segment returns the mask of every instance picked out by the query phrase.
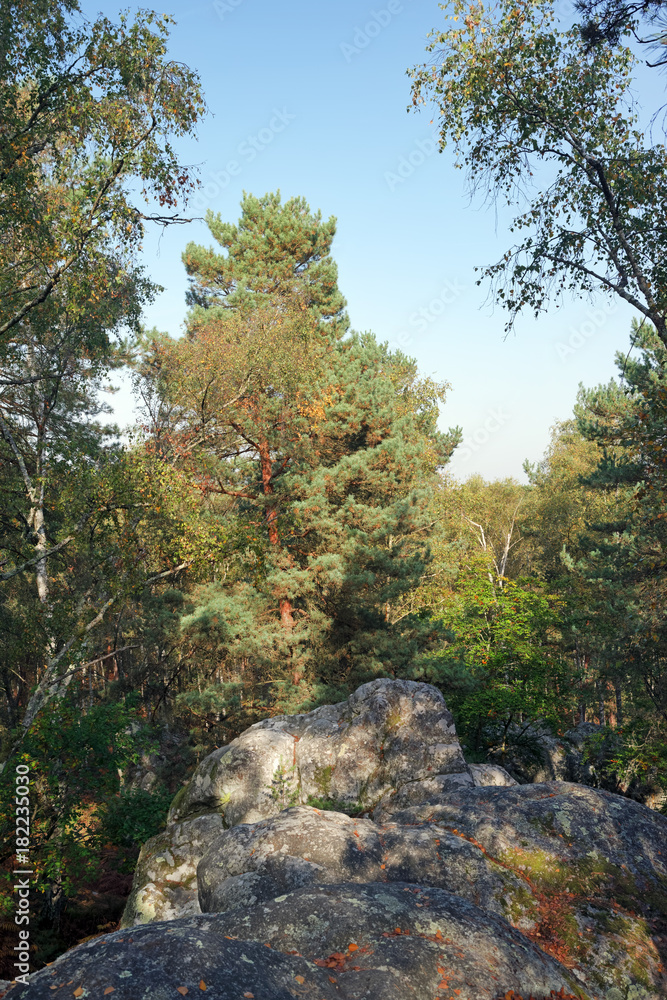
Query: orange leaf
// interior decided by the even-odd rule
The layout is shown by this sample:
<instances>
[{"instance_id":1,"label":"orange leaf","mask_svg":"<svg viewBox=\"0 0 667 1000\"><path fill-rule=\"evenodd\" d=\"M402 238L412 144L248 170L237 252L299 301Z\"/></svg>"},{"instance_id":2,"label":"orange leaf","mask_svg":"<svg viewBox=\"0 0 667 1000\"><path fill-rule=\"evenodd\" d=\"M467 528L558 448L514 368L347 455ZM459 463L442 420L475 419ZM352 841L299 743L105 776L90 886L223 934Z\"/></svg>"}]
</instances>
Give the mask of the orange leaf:
<instances>
[{"instance_id":1,"label":"orange leaf","mask_svg":"<svg viewBox=\"0 0 667 1000\"><path fill-rule=\"evenodd\" d=\"M350 943L347 949L351 952L358 950L358 945L355 943Z\"/></svg>"},{"instance_id":2,"label":"orange leaf","mask_svg":"<svg viewBox=\"0 0 667 1000\"><path fill-rule=\"evenodd\" d=\"M202 980L200 980L199 985L200 990L204 991L208 988L207 987L206 983Z\"/></svg>"},{"instance_id":3,"label":"orange leaf","mask_svg":"<svg viewBox=\"0 0 667 1000\"><path fill-rule=\"evenodd\" d=\"M300 975L295 975L295 979L299 984L303 984L305 981L304 977Z\"/></svg>"},{"instance_id":4,"label":"orange leaf","mask_svg":"<svg viewBox=\"0 0 667 1000\"><path fill-rule=\"evenodd\" d=\"M113 987L107 987L104 991L104 995L107 995L114 991L116 989Z\"/></svg>"},{"instance_id":5,"label":"orange leaf","mask_svg":"<svg viewBox=\"0 0 667 1000\"><path fill-rule=\"evenodd\" d=\"M73 990L73 995L76 997L80 997L83 993L83 989L80 985L74 992Z\"/></svg>"},{"instance_id":6,"label":"orange leaf","mask_svg":"<svg viewBox=\"0 0 667 1000\"><path fill-rule=\"evenodd\" d=\"M386 867L386 865L385 864L381 864L380 867L381 869L385 869Z\"/></svg>"},{"instance_id":7,"label":"orange leaf","mask_svg":"<svg viewBox=\"0 0 667 1000\"><path fill-rule=\"evenodd\" d=\"M246 992L242 995L249 1000L254 1000L254 994L250 992Z\"/></svg>"},{"instance_id":8,"label":"orange leaf","mask_svg":"<svg viewBox=\"0 0 667 1000\"><path fill-rule=\"evenodd\" d=\"M330 976L328 977L330 982L335 984L337 981L334 977Z\"/></svg>"},{"instance_id":9,"label":"orange leaf","mask_svg":"<svg viewBox=\"0 0 667 1000\"><path fill-rule=\"evenodd\" d=\"M182 995L186 995L189 992L187 987L182 986L176 988L178 992Z\"/></svg>"}]
</instances>

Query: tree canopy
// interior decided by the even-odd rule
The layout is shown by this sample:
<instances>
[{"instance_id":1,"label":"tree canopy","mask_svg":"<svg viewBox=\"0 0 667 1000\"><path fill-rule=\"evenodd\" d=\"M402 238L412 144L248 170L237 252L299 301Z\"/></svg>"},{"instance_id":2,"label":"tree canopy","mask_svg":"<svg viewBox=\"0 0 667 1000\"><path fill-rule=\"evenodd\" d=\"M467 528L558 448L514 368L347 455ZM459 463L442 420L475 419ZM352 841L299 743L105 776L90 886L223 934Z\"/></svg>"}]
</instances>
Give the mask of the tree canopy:
<instances>
[{"instance_id":1,"label":"tree canopy","mask_svg":"<svg viewBox=\"0 0 667 1000\"><path fill-rule=\"evenodd\" d=\"M587 294L602 292L623 298L654 326L660 338L667 344L664 216L654 210L667 199L667 154L663 145L650 146L639 128L630 90L635 58L627 46L588 46L578 26L560 31L551 0L502 1L496 8L456 0L448 17L450 28L434 32L427 51L435 54L432 62L411 70L413 108L434 102L442 146L453 143L460 165L466 168L472 190L525 207L509 229L522 237L498 262L482 269L492 281L496 299L509 311L508 328L524 308L540 314L553 298L558 302L564 293Z\"/></svg>"}]
</instances>

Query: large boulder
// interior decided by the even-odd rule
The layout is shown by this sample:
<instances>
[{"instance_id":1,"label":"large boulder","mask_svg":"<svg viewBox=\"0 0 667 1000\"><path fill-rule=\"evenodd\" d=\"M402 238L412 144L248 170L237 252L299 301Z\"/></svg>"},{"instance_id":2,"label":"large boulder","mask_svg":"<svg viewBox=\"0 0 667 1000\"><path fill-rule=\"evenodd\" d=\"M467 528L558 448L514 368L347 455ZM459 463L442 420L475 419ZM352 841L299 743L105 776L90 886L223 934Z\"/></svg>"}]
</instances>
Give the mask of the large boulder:
<instances>
[{"instance_id":1,"label":"large boulder","mask_svg":"<svg viewBox=\"0 0 667 1000\"><path fill-rule=\"evenodd\" d=\"M347 701L302 715L265 720L204 760L172 806L167 830L144 845L123 922L131 931L124 941L145 941L147 957L170 932L178 933L187 957L201 940L205 959L214 970L228 963L231 978L213 996L238 996L239 942L248 963L262 970L264 992L245 991L258 998L304 996L325 1000L331 982L319 974L325 967L336 972L335 996L367 1000L411 995L494 1000L512 988L525 997L561 989L598 1000L656 1000L667 995L667 818L637 803L605 791L562 781L521 785L498 764L466 766L442 695L429 685L383 679L361 687ZM412 929L413 944L406 943L400 917L389 931L383 922L388 912L400 915L409 897L417 911L437 905L455 930L444 943L456 942L458 967L443 951L436 968L448 972L433 986L430 947L444 939ZM538 969L536 954L564 979L521 978L516 969ZM256 957L267 943L275 953L270 967ZM174 982L155 968L151 982ZM528 964L512 966L508 956L516 952ZM486 938L478 936L480 912L484 914ZM353 923L369 905L366 925ZM189 959L173 975L183 979ZM162 997L148 989L136 997ZM130 963L127 973L143 982ZM559 747L551 764L560 766ZM297 990L293 977L304 976Z\"/></svg>"},{"instance_id":2,"label":"large boulder","mask_svg":"<svg viewBox=\"0 0 667 1000\"><path fill-rule=\"evenodd\" d=\"M667 927L667 819L643 806L606 792L564 783L467 789L452 794L447 803L411 807L384 824L296 806L261 823L238 826L219 835L201 860L197 872L200 906L206 913L249 908L301 887L335 883L408 883L447 890L507 920L533 942L571 968L582 984L626 991L632 986L656 996L667 995L667 940L662 936Z\"/></svg>"},{"instance_id":3,"label":"large boulder","mask_svg":"<svg viewBox=\"0 0 667 1000\"><path fill-rule=\"evenodd\" d=\"M134 887L121 922L124 927L199 912L194 873L217 826L228 828L273 817L290 805L310 803L353 813L367 812L390 797L398 809L426 801L438 801L452 789L472 786L485 780L483 776L474 777L462 754L452 718L439 691L430 685L410 681L382 679L361 686L348 700L300 715L273 717L252 726L228 745L218 749L201 761L188 784L177 795L169 812L167 829L144 845L135 871ZM493 783L505 780L497 767Z\"/></svg>"},{"instance_id":4,"label":"large boulder","mask_svg":"<svg viewBox=\"0 0 667 1000\"><path fill-rule=\"evenodd\" d=\"M472 775L460 748L453 721L440 692L431 685L403 680L380 679L361 686L347 701L322 707L303 715L274 717L255 724L229 744L206 757L172 805L169 822L180 821L205 812L217 811L228 828L241 823L253 823L277 814L286 807L299 804L323 804L359 813L373 809L385 796L396 793L405 807L456 788L474 785Z\"/></svg>"},{"instance_id":5,"label":"large boulder","mask_svg":"<svg viewBox=\"0 0 667 1000\"><path fill-rule=\"evenodd\" d=\"M142 847L134 874L133 888L125 908L120 926L128 927L153 921L166 920L201 912L199 903L196 877L197 865L212 841L224 829L221 816L216 813L200 816L185 822L172 824L169 828L147 841Z\"/></svg>"},{"instance_id":6,"label":"large boulder","mask_svg":"<svg viewBox=\"0 0 667 1000\"><path fill-rule=\"evenodd\" d=\"M380 826L372 821L301 806L288 809L279 815L252 825L240 825L219 835L199 863L197 874L200 907L205 912L221 912L238 906L249 907L306 885L349 882L356 883L406 882L445 889L500 914L509 884L516 893L523 887L521 876L489 864L483 854L472 844L430 824Z\"/></svg>"},{"instance_id":7,"label":"large boulder","mask_svg":"<svg viewBox=\"0 0 667 1000\"><path fill-rule=\"evenodd\" d=\"M495 1000L513 991L521 996L547 1000L553 994L585 1000L602 1000L602 993L583 990L572 973L501 919L444 890L398 883L391 885L332 885L307 887L248 910L238 908L227 913L189 917L107 935L77 947L34 976L28 987L16 986L12 995L32 1000L52 1000L53 996L100 997L113 994L113 1000L171 1000L178 995L205 993L210 1000L292 1000L410 1000L437 997L459 1000Z\"/></svg>"},{"instance_id":8,"label":"large boulder","mask_svg":"<svg viewBox=\"0 0 667 1000\"><path fill-rule=\"evenodd\" d=\"M508 877L503 898L493 895L483 904L490 910L500 912L529 938L577 972L587 989L597 985L607 991L608 1000L621 1000L631 988L634 996L667 997L667 818L642 805L609 792L564 782L497 788L475 788L452 793L447 801L394 812L390 819L399 826L426 823L440 840L439 851L447 867L451 842L442 836L446 832L474 847L483 858L489 872L504 870ZM454 891L471 899L463 884Z\"/></svg>"}]
</instances>

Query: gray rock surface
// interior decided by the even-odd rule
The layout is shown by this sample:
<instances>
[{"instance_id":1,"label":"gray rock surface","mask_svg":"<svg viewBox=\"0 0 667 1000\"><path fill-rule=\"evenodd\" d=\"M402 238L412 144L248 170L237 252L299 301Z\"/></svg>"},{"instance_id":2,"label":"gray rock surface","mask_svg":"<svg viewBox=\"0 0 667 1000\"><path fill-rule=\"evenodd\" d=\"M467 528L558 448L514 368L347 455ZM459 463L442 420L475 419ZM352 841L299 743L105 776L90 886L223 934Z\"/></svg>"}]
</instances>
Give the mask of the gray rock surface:
<instances>
[{"instance_id":1,"label":"gray rock surface","mask_svg":"<svg viewBox=\"0 0 667 1000\"><path fill-rule=\"evenodd\" d=\"M519 783L501 766L494 764L485 763L483 764L470 764L469 766L475 787L498 786L511 786Z\"/></svg>"},{"instance_id":2,"label":"gray rock surface","mask_svg":"<svg viewBox=\"0 0 667 1000\"><path fill-rule=\"evenodd\" d=\"M167 829L143 846L121 932L80 945L31 980L29 1000L83 988L76 996L103 996L113 986L113 1000L156 1000L201 989L213 998L387 1000L496 1000L512 989L519 996L548 1000L551 989L591 1000L660 1000L667 996L667 818L639 804L598 789L560 781L521 785L499 765L465 765L447 706L436 688L407 681L379 680L361 687L345 702L302 715L266 719L205 759L172 805Z\"/></svg>"},{"instance_id":3,"label":"gray rock surface","mask_svg":"<svg viewBox=\"0 0 667 1000\"><path fill-rule=\"evenodd\" d=\"M521 876L491 865L476 847L459 837L426 823L411 826L391 824L381 826L368 819L357 819L338 813L320 811L307 807L296 807L256 824L240 825L218 835L198 866L197 873L200 904L203 912L221 912L237 906L248 907L309 884L407 882L424 886L434 886L456 893L499 914L503 914L502 902L510 888L517 893L523 889Z\"/></svg>"},{"instance_id":4,"label":"gray rock surface","mask_svg":"<svg viewBox=\"0 0 667 1000\"><path fill-rule=\"evenodd\" d=\"M439 852L448 866L450 842L441 837L445 831L473 846L490 872L501 871L521 879L519 884L508 878L502 899L493 893L483 904L490 910L502 912L513 925L577 972L585 985L619 990L624 999L629 989L637 989L637 997L667 998L667 817L613 793L571 783L555 782L503 788L474 788L452 794L446 803L430 804L393 813L392 820L400 826L427 823L440 838ZM455 891L473 899L461 884Z\"/></svg>"},{"instance_id":5,"label":"gray rock surface","mask_svg":"<svg viewBox=\"0 0 667 1000\"><path fill-rule=\"evenodd\" d=\"M403 807L458 787L473 785L473 778L463 756L452 719L441 693L430 685L410 681L381 679L363 685L341 704L325 706L303 715L274 717L253 725L227 746L215 751L200 764L186 788L175 798L168 820L173 823L204 812L218 811L227 827L264 820L291 805L325 802L344 811L370 811L386 796L396 792Z\"/></svg>"},{"instance_id":6,"label":"gray rock surface","mask_svg":"<svg viewBox=\"0 0 667 1000\"><path fill-rule=\"evenodd\" d=\"M667 819L641 805L603 791L565 783L473 788L451 794L447 803L431 803L398 812L385 824L305 807L292 808L261 823L239 826L218 835L197 868L201 910L215 912L254 906L301 887L337 883L409 883L447 890L507 920L527 937L572 968L583 984L611 989L646 988L648 996L667 997Z\"/></svg>"},{"instance_id":7,"label":"gray rock surface","mask_svg":"<svg viewBox=\"0 0 667 1000\"><path fill-rule=\"evenodd\" d=\"M212 813L183 822L173 824L166 830L147 841L142 847L134 875L133 887L121 921L121 928L157 920L168 920L201 912L198 897L196 877L197 865L211 842L224 828L220 814Z\"/></svg>"},{"instance_id":8,"label":"gray rock surface","mask_svg":"<svg viewBox=\"0 0 667 1000\"><path fill-rule=\"evenodd\" d=\"M28 1000L48 1000L80 990L79 997L102 997L111 987L113 1000L172 1000L180 994L206 995L211 1000L292 1000L425 1000L436 996L461 1000L494 1000L512 989L525 997L549 998L551 991L571 992L578 984L572 973L517 932L506 921L442 890L399 883L391 885L328 885L302 889L246 911L240 908L225 914L203 915L150 925L101 937L75 948L32 977L29 987L15 987L11 996ZM601 994L578 988L581 1000L602 1000Z\"/></svg>"}]
</instances>

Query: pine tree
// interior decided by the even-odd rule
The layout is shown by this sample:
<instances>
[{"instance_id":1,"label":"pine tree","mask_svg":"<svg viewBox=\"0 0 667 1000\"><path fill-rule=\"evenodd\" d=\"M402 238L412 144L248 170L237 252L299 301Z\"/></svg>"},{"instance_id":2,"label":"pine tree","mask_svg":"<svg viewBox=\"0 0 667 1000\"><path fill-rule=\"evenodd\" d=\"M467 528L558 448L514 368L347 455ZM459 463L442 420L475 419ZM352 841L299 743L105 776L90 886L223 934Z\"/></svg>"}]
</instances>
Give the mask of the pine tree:
<instances>
[{"instance_id":1,"label":"pine tree","mask_svg":"<svg viewBox=\"0 0 667 1000\"><path fill-rule=\"evenodd\" d=\"M213 238L227 253L221 254L212 249L189 243L183 257L191 283L186 299L192 310L188 322L190 333L209 323L224 310L241 310L268 300L290 300L313 315L319 323L327 326L329 335L335 338L344 335L349 325L344 299L337 286L337 267L331 256L331 247L336 231L336 219L332 217L323 224L320 213L312 214L304 198L293 198L282 205L280 192L266 194L261 199L245 193L241 203L242 214L238 225L223 222L219 214L207 211L206 220Z\"/></svg>"},{"instance_id":2,"label":"pine tree","mask_svg":"<svg viewBox=\"0 0 667 1000\"><path fill-rule=\"evenodd\" d=\"M427 495L437 468L447 462L459 436L436 431L438 408L446 387L419 378L413 361L391 353L368 334L340 338L347 324L329 250L333 234L332 221L321 227L301 198L280 206L277 195L259 201L246 196L239 227L216 225L230 252L207 271L207 292L200 277L210 256L198 248L188 247L186 265L198 268L197 303L190 316L189 336L181 341L155 340L149 366L173 408L170 438L174 461L188 468L203 494L218 498L218 510L230 534L227 579L201 590L198 606L185 625L207 637L209 653L228 664L230 681L242 674L246 682L287 681L298 687L301 702L315 683L340 684L364 676L404 669L423 643L426 629L412 617L392 626L390 603L420 580L427 554L425 541L416 537L425 524ZM282 262L285 246L297 247L284 269Z\"/></svg>"}]
</instances>

